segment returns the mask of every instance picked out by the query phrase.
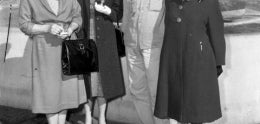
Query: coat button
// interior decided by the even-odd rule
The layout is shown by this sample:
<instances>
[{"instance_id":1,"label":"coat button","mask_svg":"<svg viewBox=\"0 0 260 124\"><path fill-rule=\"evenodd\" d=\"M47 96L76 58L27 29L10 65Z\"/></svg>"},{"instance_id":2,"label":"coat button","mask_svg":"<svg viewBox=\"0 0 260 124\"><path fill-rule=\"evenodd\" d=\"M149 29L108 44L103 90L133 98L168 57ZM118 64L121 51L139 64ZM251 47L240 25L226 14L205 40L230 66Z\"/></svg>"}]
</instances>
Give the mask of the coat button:
<instances>
[{"instance_id":1,"label":"coat button","mask_svg":"<svg viewBox=\"0 0 260 124\"><path fill-rule=\"evenodd\" d=\"M182 20L179 16L176 21L177 21L179 24Z\"/></svg>"},{"instance_id":2,"label":"coat button","mask_svg":"<svg viewBox=\"0 0 260 124\"><path fill-rule=\"evenodd\" d=\"M100 20L99 16L98 18L97 16L96 20Z\"/></svg>"},{"instance_id":3,"label":"coat button","mask_svg":"<svg viewBox=\"0 0 260 124\"><path fill-rule=\"evenodd\" d=\"M97 26L97 30L100 30L99 26L98 28Z\"/></svg>"},{"instance_id":4,"label":"coat button","mask_svg":"<svg viewBox=\"0 0 260 124\"><path fill-rule=\"evenodd\" d=\"M182 10L183 8L183 6L181 5L179 5L179 9Z\"/></svg>"},{"instance_id":5,"label":"coat button","mask_svg":"<svg viewBox=\"0 0 260 124\"><path fill-rule=\"evenodd\" d=\"M38 68L34 68L34 70L38 70Z\"/></svg>"},{"instance_id":6,"label":"coat button","mask_svg":"<svg viewBox=\"0 0 260 124\"><path fill-rule=\"evenodd\" d=\"M99 35L96 36L98 40L100 37Z\"/></svg>"}]
</instances>

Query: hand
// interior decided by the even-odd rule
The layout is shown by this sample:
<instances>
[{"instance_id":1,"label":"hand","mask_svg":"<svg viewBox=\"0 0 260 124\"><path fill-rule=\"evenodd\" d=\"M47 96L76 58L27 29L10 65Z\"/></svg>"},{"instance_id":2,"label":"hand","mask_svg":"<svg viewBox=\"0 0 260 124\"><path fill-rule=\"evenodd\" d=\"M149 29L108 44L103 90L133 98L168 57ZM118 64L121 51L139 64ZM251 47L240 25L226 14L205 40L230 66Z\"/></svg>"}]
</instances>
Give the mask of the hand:
<instances>
[{"instance_id":1,"label":"hand","mask_svg":"<svg viewBox=\"0 0 260 124\"><path fill-rule=\"evenodd\" d=\"M66 39L69 35L68 32L64 31L62 32L57 36L62 39Z\"/></svg>"},{"instance_id":2,"label":"hand","mask_svg":"<svg viewBox=\"0 0 260 124\"><path fill-rule=\"evenodd\" d=\"M63 27L56 24L53 24L49 26L49 30L48 31L50 34L57 35L57 36L62 32L64 31Z\"/></svg>"},{"instance_id":3,"label":"hand","mask_svg":"<svg viewBox=\"0 0 260 124\"><path fill-rule=\"evenodd\" d=\"M217 68L217 75L218 77L222 74L223 70L221 65L219 65L215 68Z\"/></svg>"},{"instance_id":4,"label":"hand","mask_svg":"<svg viewBox=\"0 0 260 124\"><path fill-rule=\"evenodd\" d=\"M66 29L68 30L61 32L58 36L60 37L58 38L64 39L68 38L70 35L71 37L71 35L73 32L74 31L70 28Z\"/></svg>"},{"instance_id":5,"label":"hand","mask_svg":"<svg viewBox=\"0 0 260 124\"><path fill-rule=\"evenodd\" d=\"M108 15L110 15L112 10L107 6L102 4L103 3L99 4L96 2L95 3L95 10L101 13Z\"/></svg>"}]
</instances>

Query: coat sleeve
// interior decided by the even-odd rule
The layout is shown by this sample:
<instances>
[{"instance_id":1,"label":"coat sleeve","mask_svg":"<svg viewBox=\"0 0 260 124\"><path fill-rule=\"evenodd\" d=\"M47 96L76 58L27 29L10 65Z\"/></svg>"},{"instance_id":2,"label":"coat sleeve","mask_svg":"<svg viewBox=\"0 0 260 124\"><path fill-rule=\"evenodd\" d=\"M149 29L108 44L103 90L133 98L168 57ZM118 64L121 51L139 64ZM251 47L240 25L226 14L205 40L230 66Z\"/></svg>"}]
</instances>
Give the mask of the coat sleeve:
<instances>
[{"instance_id":1,"label":"coat sleeve","mask_svg":"<svg viewBox=\"0 0 260 124\"><path fill-rule=\"evenodd\" d=\"M210 41L215 55L216 63L218 65L225 65L225 56L226 48L224 34L224 23L223 19L219 6L218 0L210 0L211 2L211 7L208 8L212 9L209 11L209 16L208 29Z\"/></svg>"},{"instance_id":2,"label":"coat sleeve","mask_svg":"<svg viewBox=\"0 0 260 124\"><path fill-rule=\"evenodd\" d=\"M112 6L111 7L111 11L110 15L108 15L113 22L119 21L122 17L123 15L123 0L113 0Z\"/></svg>"},{"instance_id":3,"label":"coat sleeve","mask_svg":"<svg viewBox=\"0 0 260 124\"><path fill-rule=\"evenodd\" d=\"M73 14L72 13L73 18L72 16L72 21L73 23L77 23L79 27L78 28L79 30L82 25L82 20L81 11L81 7L78 2L77 0L73 0L72 12Z\"/></svg>"},{"instance_id":4,"label":"coat sleeve","mask_svg":"<svg viewBox=\"0 0 260 124\"><path fill-rule=\"evenodd\" d=\"M19 20L18 18L19 26L20 30L27 35L32 36L32 28L34 24L34 22L33 24L31 20L32 16L32 9L29 2L27 1L29 0L22 0L20 1L19 14Z\"/></svg>"}]
</instances>

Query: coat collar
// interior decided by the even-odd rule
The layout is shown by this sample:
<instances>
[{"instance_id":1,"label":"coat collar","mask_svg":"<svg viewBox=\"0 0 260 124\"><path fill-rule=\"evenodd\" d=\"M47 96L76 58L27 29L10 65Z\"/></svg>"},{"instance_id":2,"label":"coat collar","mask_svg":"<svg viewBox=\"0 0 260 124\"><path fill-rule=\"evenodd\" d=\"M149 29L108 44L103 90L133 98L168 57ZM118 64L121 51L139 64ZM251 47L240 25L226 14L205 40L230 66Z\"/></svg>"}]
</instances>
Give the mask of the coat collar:
<instances>
[{"instance_id":1,"label":"coat collar","mask_svg":"<svg viewBox=\"0 0 260 124\"><path fill-rule=\"evenodd\" d=\"M56 16L57 16L61 13L63 6L64 2L63 4L64 0L59 0L59 6L57 15L53 12L48 2L46 1L48 0L40 0L44 7L51 13Z\"/></svg>"}]
</instances>

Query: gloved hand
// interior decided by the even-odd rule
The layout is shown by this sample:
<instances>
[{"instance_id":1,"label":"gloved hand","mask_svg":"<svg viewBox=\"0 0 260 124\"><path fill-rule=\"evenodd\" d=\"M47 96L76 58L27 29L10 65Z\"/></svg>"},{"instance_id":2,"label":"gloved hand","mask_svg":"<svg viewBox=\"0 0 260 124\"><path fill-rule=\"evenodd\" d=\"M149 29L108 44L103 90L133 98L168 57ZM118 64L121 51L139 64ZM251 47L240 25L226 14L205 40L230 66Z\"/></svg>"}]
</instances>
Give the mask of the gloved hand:
<instances>
[{"instance_id":1,"label":"gloved hand","mask_svg":"<svg viewBox=\"0 0 260 124\"><path fill-rule=\"evenodd\" d=\"M102 4L103 3L97 4L99 3L95 2L95 10L101 13L108 15L110 15L112 10L107 6Z\"/></svg>"},{"instance_id":2,"label":"gloved hand","mask_svg":"<svg viewBox=\"0 0 260 124\"><path fill-rule=\"evenodd\" d=\"M218 77L222 74L223 70L221 65L219 65L215 68L217 68L217 75Z\"/></svg>"}]
</instances>

